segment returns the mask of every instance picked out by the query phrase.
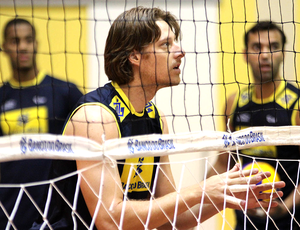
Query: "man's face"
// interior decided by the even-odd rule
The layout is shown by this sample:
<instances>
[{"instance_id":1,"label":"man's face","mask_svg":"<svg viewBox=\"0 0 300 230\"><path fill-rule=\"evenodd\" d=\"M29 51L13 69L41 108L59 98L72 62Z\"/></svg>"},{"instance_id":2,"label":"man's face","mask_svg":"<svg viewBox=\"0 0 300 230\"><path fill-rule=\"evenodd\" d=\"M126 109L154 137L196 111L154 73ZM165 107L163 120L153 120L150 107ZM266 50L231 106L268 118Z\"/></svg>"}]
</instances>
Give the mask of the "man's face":
<instances>
[{"instance_id":1,"label":"man's face","mask_svg":"<svg viewBox=\"0 0 300 230\"><path fill-rule=\"evenodd\" d=\"M250 65L253 73L254 79L256 83L265 83L270 82L274 79L279 79L279 72L280 66L283 60L284 55L282 51L282 38L280 32L276 30L272 30L268 31L261 31L254 33L250 33L248 39L248 54L245 54L245 58Z\"/></svg>"},{"instance_id":2,"label":"man's face","mask_svg":"<svg viewBox=\"0 0 300 230\"><path fill-rule=\"evenodd\" d=\"M7 34L3 46L5 52L10 58L13 69L23 70L27 70L35 67L35 54L37 43L33 36L32 29L30 25L24 23L18 24L8 27Z\"/></svg>"},{"instance_id":3,"label":"man's face","mask_svg":"<svg viewBox=\"0 0 300 230\"><path fill-rule=\"evenodd\" d=\"M180 82L180 76L181 70L179 69L181 62L181 60L185 55L184 51L175 40L175 35L172 31L169 26L165 21L161 20L156 22L159 27L161 31L161 36L156 42L149 45L143 49L142 54L140 69L140 74L142 79L142 83L144 86L149 85L155 86L161 88L174 85L178 85Z\"/></svg>"}]
</instances>

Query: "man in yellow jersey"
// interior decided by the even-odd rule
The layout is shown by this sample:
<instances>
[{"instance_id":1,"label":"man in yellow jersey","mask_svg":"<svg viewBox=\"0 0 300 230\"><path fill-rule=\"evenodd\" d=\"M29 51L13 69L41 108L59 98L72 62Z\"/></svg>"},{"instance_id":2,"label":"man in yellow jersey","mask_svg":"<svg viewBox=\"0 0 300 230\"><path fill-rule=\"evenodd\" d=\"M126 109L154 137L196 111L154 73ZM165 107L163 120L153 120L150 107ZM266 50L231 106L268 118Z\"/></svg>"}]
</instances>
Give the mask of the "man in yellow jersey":
<instances>
[{"instance_id":1,"label":"man in yellow jersey","mask_svg":"<svg viewBox=\"0 0 300 230\"><path fill-rule=\"evenodd\" d=\"M105 70L110 82L82 97L67 121L64 131L64 135L73 135L88 138L102 144L104 140L126 137L134 138L139 135L152 134L168 134L168 126L164 115L151 100L159 89L166 87L175 86L180 83L180 69L181 61L185 54L184 50L179 46L180 28L176 19L171 13L155 8L136 7L124 12L118 16L112 25L107 38L104 55L105 59ZM78 195L78 200L74 200L76 180L64 188L63 193L70 202L78 204L72 211L70 207L56 209L60 215L49 215L49 223L55 230L55 226L68 226L64 229L86 229L86 225L93 229L171 229L173 220L177 229L186 229L196 226L202 198L204 202L202 209L201 221L204 221L223 209L224 199L226 199L228 207L235 208L245 207L245 201L246 191L235 192L234 196L242 199L239 203L231 202L235 199L229 191L231 185L247 183L245 178L240 176L238 164L229 172L206 180L205 185L205 196L203 189L204 182L181 190L177 204L178 193L175 189L168 156L156 157L149 156L120 160L115 165L107 159L103 162L95 162L78 160L71 170L79 170L83 175L80 185L81 191ZM269 196L258 191L267 189L270 185L252 186L259 199ZM250 209L259 205L252 193L248 203ZM251 178L251 184L256 183L264 177L260 174ZM227 192L228 196L224 196L224 182L227 175L229 186ZM171 142L159 144L161 148L172 148ZM135 170L130 174L130 164L136 165ZM278 182L275 187L284 187L284 182ZM139 140L134 140L127 145L138 144ZM123 191L128 191L125 199ZM155 200L152 201L150 190ZM245 175L249 175L249 171L245 171ZM159 171L156 170L160 162ZM75 211L77 215L72 215Z\"/></svg>"},{"instance_id":2,"label":"man in yellow jersey","mask_svg":"<svg viewBox=\"0 0 300 230\"><path fill-rule=\"evenodd\" d=\"M282 78L280 68L284 58L284 49L286 41L286 37L282 30L275 24L269 21L261 21L254 26L245 34L245 49L244 54L245 60L251 68L253 76L253 84L230 96L227 103L225 125L230 118L229 127L231 131L235 131L254 126L275 126L300 125L299 106L298 100L300 93L299 89ZM276 175L287 184L282 190L284 194L283 199L276 208L270 209L270 217L267 217L264 211L260 208L247 212L250 220L247 219L241 211L236 211L237 230L248 229L299 229L298 224L294 222L291 215L296 209L295 217L299 224L299 196L295 189L294 184L297 184L299 151L299 146L262 146L238 151L246 156L240 156L244 168L253 163L253 157L257 157L258 165L267 165L275 170L277 163L276 159L281 159ZM227 170L228 154L223 154L218 157L214 167L219 174ZM215 175L214 170L211 170L209 175ZM294 200L294 192L297 198Z\"/></svg>"},{"instance_id":3,"label":"man in yellow jersey","mask_svg":"<svg viewBox=\"0 0 300 230\"><path fill-rule=\"evenodd\" d=\"M0 136L24 133L45 133L60 134L65 120L72 109L82 94L74 84L56 79L39 70L36 63L37 42L35 29L29 21L20 18L10 20L4 28L3 45L3 50L10 60L12 72L11 78L0 87ZM29 229L39 214L33 203L24 192L19 204L17 200L20 188L10 188L0 187L0 200L3 206L0 209L0 229L4 229L10 225L9 229ZM46 180L48 179L52 161L36 159L38 160L27 160L4 162L0 163L0 186L4 184L17 184L17 185ZM26 188L28 192L38 207L42 210L45 203L43 199L48 188L44 185ZM9 215L13 214L14 204L17 208L16 214L9 217L12 219L10 224L5 212Z\"/></svg>"}]
</instances>

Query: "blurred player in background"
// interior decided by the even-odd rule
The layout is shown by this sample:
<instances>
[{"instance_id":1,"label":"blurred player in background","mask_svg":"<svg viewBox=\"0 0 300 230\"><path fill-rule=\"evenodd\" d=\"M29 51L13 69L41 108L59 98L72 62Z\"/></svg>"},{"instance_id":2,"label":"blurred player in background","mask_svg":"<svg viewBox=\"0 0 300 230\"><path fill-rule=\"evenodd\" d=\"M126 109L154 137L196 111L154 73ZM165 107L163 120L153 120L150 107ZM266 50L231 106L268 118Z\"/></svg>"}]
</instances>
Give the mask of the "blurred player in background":
<instances>
[{"instance_id":1,"label":"blurred player in background","mask_svg":"<svg viewBox=\"0 0 300 230\"><path fill-rule=\"evenodd\" d=\"M245 45L244 56L252 71L254 83L250 86L243 89L239 92L230 96L227 101L225 125L230 118L229 127L231 131L235 131L254 126L275 126L300 125L299 106L299 97L300 93L299 89L282 78L280 70L284 57L284 49L286 41L286 37L282 30L276 25L269 21L261 21L251 28L246 34L244 39ZM240 153L250 156L248 157L241 157L243 166L251 164L253 160L251 157L258 157L257 161L261 161L267 164L274 169L276 168L276 159L287 159L279 162L277 176L286 183L286 187L282 189L284 195L282 198L284 203L280 202L278 206L270 210L271 219L269 221L267 229L300 229L298 224L294 223L292 228L290 226L292 218L290 212L293 214L293 208L297 209L295 217L299 224L299 196L296 192L296 199L293 198L295 187L297 180L299 163L296 160L300 159L299 146L263 146L244 150L240 150ZM242 211L236 211L237 230L247 229L266 229L267 217L261 208L247 212L253 224L253 225L247 220L246 226L244 222L245 217ZM219 174L227 170L228 154L221 154L218 158L214 167ZM211 170L209 175L215 175L214 170Z\"/></svg>"},{"instance_id":2,"label":"blurred player in background","mask_svg":"<svg viewBox=\"0 0 300 230\"><path fill-rule=\"evenodd\" d=\"M2 50L6 53L10 60L12 72L11 78L0 87L0 136L24 133L45 133L60 134L67 115L71 110L82 94L74 84L56 79L39 70L36 63L36 55L38 43L36 39L36 31L32 24L26 20L17 18L12 20L7 23L4 29ZM0 184L21 184L42 181L48 179L52 160L37 160L27 160L4 162L0 164L1 173ZM19 204L16 201L19 193L19 189L7 188L0 188L0 200L9 216L11 215L14 205L18 205L17 211L12 220L12 224L18 229L29 229L38 216L38 211L25 193L24 194ZM42 199L47 188L46 186L38 186L25 188L42 211L44 207ZM0 229L5 229L8 222L8 218L5 214L3 209L0 207Z\"/></svg>"}]
</instances>

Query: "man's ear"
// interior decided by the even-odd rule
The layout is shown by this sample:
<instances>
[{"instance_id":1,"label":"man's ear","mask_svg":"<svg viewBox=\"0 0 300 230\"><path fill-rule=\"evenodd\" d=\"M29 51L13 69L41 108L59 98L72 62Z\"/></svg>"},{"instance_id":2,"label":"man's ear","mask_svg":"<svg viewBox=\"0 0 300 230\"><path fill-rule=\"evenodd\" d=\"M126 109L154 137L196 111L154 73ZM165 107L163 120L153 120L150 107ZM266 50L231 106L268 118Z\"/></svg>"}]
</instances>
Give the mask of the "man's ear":
<instances>
[{"instance_id":1,"label":"man's ear","mask_svg":"<svg viewBox=\"0 0 300 230\"><path fill-rule=\"evenodd\" d=\"M141 58L141 54L138 52L134 50L134 51L130 53L129 58L130 63L133 65L139 66L140 64Z\"/></svg>"},{"instance_id":2,"label":"man's ear","mask_svg":"<svg viewBox=\"0 0 300 230\"><path fill-rule=\"evenodd\" d=\"M243 52L243 56L246 63L247 63L248 58L247 55L248 57L247 50L248 49L244 49Z\"/></svg>"}]
</instances>

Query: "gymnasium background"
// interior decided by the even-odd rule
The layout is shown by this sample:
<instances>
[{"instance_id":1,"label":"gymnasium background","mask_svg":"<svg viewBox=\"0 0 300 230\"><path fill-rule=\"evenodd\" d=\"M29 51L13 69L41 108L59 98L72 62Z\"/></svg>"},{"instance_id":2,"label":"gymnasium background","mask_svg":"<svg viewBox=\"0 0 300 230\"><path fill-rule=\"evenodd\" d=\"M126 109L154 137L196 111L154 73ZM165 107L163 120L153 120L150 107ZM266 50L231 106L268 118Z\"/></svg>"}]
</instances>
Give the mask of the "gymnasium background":
<instances>
[{"instance_id":1,"label":"gymnasium background","mask_svg":"<svg viewBox=\"0 0 300 230\"><path fill-rule=\"evenodd\" d=\"M242 53L243 47L243 36L246 30L257 20L270 20L278 22L283 22L282 27L287 36L287 44L284 65L282 69L282 76L288 80L298 80L298 41L299 24L293 22L299 22L299 17L296 12L299 12L297 1L287 0L249 0L245 1L237 0L195 0L160 0L156 1L142 0L79 0L0 0L0 23L1 33L0 44L2 44L2 37L3 27L7 21L16 16L27 19L33 23L37 30L38 50L37 60L39 69L44 69L50 74L58 78L76 83L81 90L85 93L105 84L107 80L104 72L103 55L105 41L111 22L125 9L129 9L137 4L144 6L158 6L162 9L171 11L177 18L181 19L180 23L183 34L182 46L186 52L186 56L182 64L182 84L176 87L160 90L154 100L158 107L162 108L168 120L170 133L188 132L202 130L221 130L222 114L226 98L233 92L250 83L251 75L244 61ZM181 155L171 156L173 173L178 184L182 166L177 166L176 161L186 161L195 178L199 181L203 179L204 165L194 164L193 159L209 155L207 153L192 153ZM10 66L5 54L0 52L0 83L8 79L11 75ZM223 223L220 215L202 224L202 229L221 229ZM225 225L225 229L231 229L235 225L232 211L226 210L225 214L228 221ZM191 175L184 175L183 186L191 184ZM210 156L216 154L211 151Z\"/></svg>"}]
</instances>

